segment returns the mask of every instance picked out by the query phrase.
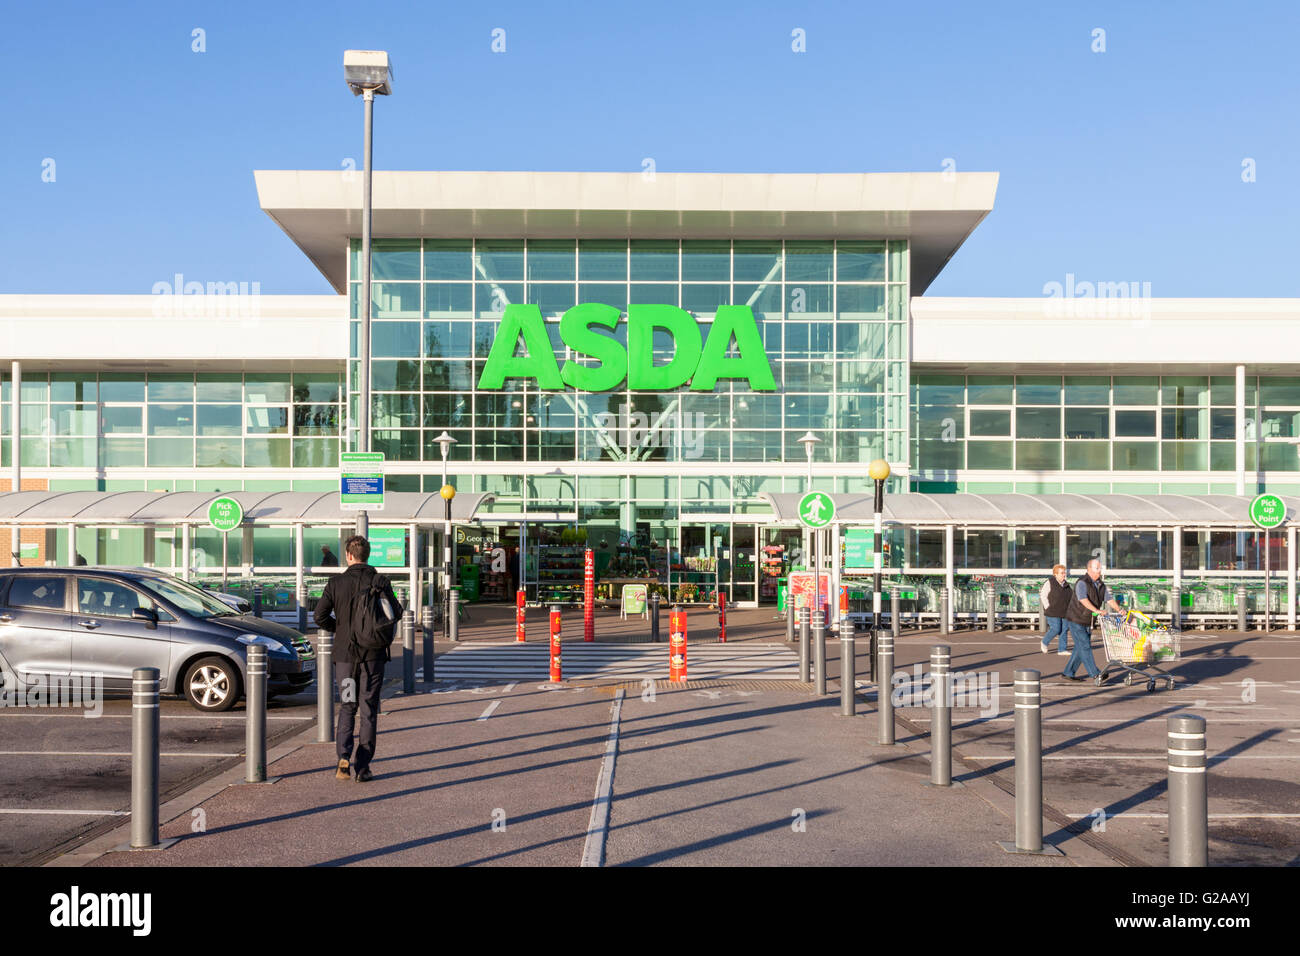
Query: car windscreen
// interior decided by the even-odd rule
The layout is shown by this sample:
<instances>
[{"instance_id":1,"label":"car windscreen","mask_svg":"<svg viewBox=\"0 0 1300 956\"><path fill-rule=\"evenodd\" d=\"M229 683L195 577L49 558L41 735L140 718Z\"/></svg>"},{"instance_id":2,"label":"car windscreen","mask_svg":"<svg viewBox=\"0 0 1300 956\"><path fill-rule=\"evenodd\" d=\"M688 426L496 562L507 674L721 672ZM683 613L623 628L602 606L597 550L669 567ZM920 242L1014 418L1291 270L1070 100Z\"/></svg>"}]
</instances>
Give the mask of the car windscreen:
<instances>
[{"instance_id":1,"label":"car windscreen","mask_svg":"<svg viewBox=\"0 0 1300 956\"><path fill-rule=\"evenodd\" d=\"M180 580L157 577L149 577L138 580L139 585L163 598L195 618L207 618L217 616L233 616L237 613L230 606L211 596L199 589Z\"/></svg>"}]
</instances>

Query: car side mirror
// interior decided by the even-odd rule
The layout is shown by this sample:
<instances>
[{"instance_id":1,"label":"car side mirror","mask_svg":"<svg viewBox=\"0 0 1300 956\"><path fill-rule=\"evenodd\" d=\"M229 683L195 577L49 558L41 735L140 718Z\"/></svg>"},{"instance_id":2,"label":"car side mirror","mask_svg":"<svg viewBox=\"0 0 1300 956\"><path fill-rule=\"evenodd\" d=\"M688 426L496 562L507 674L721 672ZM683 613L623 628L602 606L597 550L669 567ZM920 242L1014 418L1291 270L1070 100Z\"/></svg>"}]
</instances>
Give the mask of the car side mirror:
<instances>
[{"instance_id":1,"label":"car side mirror","mask_svg":"<svg viewBox=\"0 0 1300 956\"><path fill-rule=\"evenodd\" d=\"M151 629L157 627L158 621L158 613L150 608L137 607L132 610L132 619L145 621Z\"/></svg>"}]
</instances>

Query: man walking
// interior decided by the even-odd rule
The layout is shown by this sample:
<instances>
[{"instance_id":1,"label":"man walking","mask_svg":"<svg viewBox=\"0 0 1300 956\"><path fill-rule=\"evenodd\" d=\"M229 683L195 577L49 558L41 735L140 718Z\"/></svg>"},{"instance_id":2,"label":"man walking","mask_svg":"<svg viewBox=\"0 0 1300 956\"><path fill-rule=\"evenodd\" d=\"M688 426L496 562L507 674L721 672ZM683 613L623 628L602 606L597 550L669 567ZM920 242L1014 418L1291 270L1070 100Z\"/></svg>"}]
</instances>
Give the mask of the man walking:
<instances>
[{"instance_id":1,"label":"man walking","mask_svg":"<svg viewBox=\"0 0 1300 956\"><path fill-rule=\"evenodd\" d=\"M376 746L376 720L385 667L389 657L387 649L365 649L357 644L352 617L353 599L371 584L378 572L367 563L371 549L366 538L355 534L345 542L346 571L331 577L315 609L314 619L317 627L334 632L334 677L339 683L341 702L335 737L339 759L336 771L336 779L347 781L352 771L357 782L367 782L373 778L369 768ZM385 577L383 590L396 618L400 618L403 610ZM360 724L354 756L353 751L354 722L359 706ZM318 679L329 679L328 675L319 675Z\"/></svg>"},{"instance_id":2,"label":"man walking","mask_svg":"<svg viewBox=\"0 0 1300 956\"><path fill-rule=\"evenodd\" d=\"M1077 581L1065 615L1068 622L1073 651L1065 666L1062 676L1069 680L1078 681L1085 678L1076 674L1078 667L1083 666L1089 677L1096 678L1101 673L1094 660L1091 647L1091 629L1094 616L1101 613L1103 605L1108 605L1113 611L1123 611L1116 601L1107 597L1107 589L1101 577L1101 565L1099 559L1093 558L1088 562L1086 574Z\"/></svg>"}]
</instances>

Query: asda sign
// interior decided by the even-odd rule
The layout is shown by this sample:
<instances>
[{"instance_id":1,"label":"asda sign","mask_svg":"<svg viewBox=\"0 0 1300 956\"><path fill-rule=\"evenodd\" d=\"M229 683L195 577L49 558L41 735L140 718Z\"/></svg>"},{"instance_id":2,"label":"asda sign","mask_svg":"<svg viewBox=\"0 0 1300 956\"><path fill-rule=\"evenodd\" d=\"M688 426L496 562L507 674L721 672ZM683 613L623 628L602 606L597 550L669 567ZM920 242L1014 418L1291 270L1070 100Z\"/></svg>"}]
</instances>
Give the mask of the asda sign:
<instances>
[{"instance_id":1,"label":"asda sign","mask_svg":"<svg viewBox=\"0 0 1300 956\"><path fill-rule=\"evenodd\" d=\"M627 346L599 329L614 331L620 322L621 310L606 304L586 303L565 311L559 324L561 339L576 355L595 359L595 365L569 359L561 367L555 358L540 309L535 305L520 304L507 306L478 383L479 390L500 390L508 378L533 379L539 389L560 390L566 386L590 392L611 391L627 383L628 389L648 391L672 390L689 382L691 390L712 391L720 379L744 379L754 390L775 391L776 385L751 307L742 305L719 306L706 338L694 316L675 306L660 304L629 305L627 311ZM672 358L664 365L654 365L653 344L656 329L665 330L673 341Z\"/></svg>"}]
</instances>

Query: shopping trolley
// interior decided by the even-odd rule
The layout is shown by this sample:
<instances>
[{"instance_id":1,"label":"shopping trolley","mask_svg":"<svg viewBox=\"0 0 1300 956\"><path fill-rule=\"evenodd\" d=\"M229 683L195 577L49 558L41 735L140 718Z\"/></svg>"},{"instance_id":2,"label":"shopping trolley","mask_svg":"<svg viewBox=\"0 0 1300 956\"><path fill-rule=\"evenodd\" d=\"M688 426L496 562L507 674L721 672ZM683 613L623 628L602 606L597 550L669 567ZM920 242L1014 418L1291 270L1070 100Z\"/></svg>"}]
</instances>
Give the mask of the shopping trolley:
<instances>
[{"instance_id":1,"label":"shopping trolley","mask_svg":"<svg viewBox=\"0 0 1300 956\"><path fill-rule=\"evenodd\" d=\"M1125 670L1125 685L1132 686L1135 678L1146 681L1147 692L1155 690L1158 675L1165 681L1168 689L1174 688L1174 677L1155 665L1179 659L1181 651L1181 632L1162 625L1141 612L1130 610L1126 612L1101 615L1101 629L1107 664L1094 680L1099 687L1112 674ZM1144 673L1144 669L1148 669L1155 674Z\"/></svg>"}]
</instances>

